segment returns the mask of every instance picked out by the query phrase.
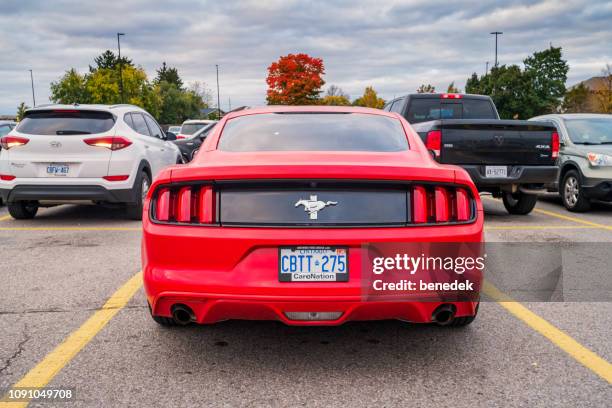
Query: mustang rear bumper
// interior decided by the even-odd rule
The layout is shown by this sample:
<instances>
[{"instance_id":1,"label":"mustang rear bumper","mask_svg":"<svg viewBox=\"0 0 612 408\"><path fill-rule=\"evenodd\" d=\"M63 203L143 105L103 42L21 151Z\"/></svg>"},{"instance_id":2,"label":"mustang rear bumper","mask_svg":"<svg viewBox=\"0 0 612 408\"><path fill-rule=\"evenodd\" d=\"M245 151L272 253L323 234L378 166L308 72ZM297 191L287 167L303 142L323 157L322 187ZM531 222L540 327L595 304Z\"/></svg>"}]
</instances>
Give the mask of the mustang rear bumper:
<instances>
[{"instance_id":1,"label":"mustang rear bumper","mask_svg":"<svg viewBox=\"0 0 612 408\"><path fill-rule=\"evenodd\" d=\"M437 307L443 304L442 302L413 302L363 301L358 297L351 300L334 297L328 299L323 297L300 300L295 296L291 300L261 296L248 297L231 294L221 294L161 292L152 310L154 315L171 317L171 307L176 304L187 305L194 313L196 323L207 324L228 320L277 320L289 325L339 325L349 321L382 320L400 320L418 323L432 322L432 316ZM455 305L457 317L475 315L478 302L444 302ZM293 318L291 314L296 312L307 315L321 313L336 313L339 317L332 320L305 320Z\"/></svg>"},{"instance_id":2,"label":"mustang rear bumper","mask_svg":"<svg viewBox=\"0 0 612 408\"><path fill-rule=\"evenodd\" d=\"M170 317L173 305L181 304L190 307L197 323L211 323L231 319L262 320L276 320L293 325L335 325L354 320L399 319L419 323L432 322L432 312L441 304L439 300L397 301L367 300L363 294L362 267L362 243L383 242L482 242L482 212L477 218L473 224L426 227L360 228L246 228L163 225L153 223L147 219L142 220L144 232L142 246L143 274L145 291L154 315ZM278 282L278 247L286 245L348 246L349 282ZM327 312L340 312L339 317L329 320L307 321L287 317L292 312L308 313ZM478 302L445 302L455 304L457 317L474 315Z\"/></svg>"}]
</instances>

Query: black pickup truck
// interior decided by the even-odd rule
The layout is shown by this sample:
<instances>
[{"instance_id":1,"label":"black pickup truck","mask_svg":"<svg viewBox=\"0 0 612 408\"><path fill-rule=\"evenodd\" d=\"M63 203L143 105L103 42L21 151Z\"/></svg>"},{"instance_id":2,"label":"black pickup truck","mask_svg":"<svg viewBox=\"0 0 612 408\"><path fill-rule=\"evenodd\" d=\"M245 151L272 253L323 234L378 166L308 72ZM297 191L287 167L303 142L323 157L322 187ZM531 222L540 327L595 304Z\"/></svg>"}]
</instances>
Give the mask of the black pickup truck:
<instances>
[{"instance_id":1,"label":"black pickup truck","mask_svg":"<svg viewBox=\"0 0 612 408\"><path fill-rule=\"evenodd\" d=\"M556 164L559 150L559 137L554 126L546 123L517 120L501 120L491 98L487 96L463 94L411 94L393 100L385 106L383 110L396 112L405 117L422 139L439 163L460 165L469 173L479 190L492 193L496 197L501 197L508 212L514 214L529 214L537 203L537 193L545 191L544 185L553 182L557 179L558 168Z\"/></svg>"}]
</instances>

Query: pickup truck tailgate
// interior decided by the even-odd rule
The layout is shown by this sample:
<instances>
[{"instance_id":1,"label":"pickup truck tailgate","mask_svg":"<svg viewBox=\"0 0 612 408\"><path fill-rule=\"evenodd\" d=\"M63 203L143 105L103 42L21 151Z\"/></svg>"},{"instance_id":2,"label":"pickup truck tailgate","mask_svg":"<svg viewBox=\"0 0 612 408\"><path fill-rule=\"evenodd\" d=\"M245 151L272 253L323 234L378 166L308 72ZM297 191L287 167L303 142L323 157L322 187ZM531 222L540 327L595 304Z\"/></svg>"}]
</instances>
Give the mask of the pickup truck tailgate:
<instances>
[{"instance_id":1,"label":"pickup truck tailgate","mask_svg":"<svg viewBox=\"0 0 612 408\"><path fill-rule=\"evenodd\" d=\"M553 165L555 160L552 156L552 133L556 131L553 126L543 123L527 121L483 120L440 120L435 128L441 131L441 149L439 162L443 163L491 165L501 164L510 165Z\"/></svg>"}]
</instances>

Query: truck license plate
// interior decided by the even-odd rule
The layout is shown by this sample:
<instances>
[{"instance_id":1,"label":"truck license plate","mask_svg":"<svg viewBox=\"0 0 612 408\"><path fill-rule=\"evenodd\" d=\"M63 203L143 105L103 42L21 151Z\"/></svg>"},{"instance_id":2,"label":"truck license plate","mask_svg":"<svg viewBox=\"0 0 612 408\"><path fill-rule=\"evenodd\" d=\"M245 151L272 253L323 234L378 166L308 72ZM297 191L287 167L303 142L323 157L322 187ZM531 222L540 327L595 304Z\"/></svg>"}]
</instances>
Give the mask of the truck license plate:
<instances>
[{"instance_id":1,"label":"truck license plate","mask_svg":"<svg viewBox=\"0 0 612 408\"><path fill-rule=\"evenodd\" d=\"M507 176L507 167L505 166L486 166L485 169L485 177L490 178L506 178Z\"/></svg>"}]
</instances>

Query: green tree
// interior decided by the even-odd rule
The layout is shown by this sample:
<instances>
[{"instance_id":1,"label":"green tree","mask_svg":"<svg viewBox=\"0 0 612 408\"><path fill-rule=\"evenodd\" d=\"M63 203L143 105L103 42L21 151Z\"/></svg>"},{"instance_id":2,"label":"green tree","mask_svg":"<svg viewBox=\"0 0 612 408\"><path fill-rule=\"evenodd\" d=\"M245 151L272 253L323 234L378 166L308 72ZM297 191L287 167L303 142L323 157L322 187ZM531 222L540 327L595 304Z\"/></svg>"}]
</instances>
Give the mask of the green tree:
<instances>
[{"instance_id":1,"label":"green tree","mask_svg":"<svg viewBox=\"0 0 612 408\"><path fill-rule=\"evenodd\" d=\"M570 67L564 59L563 61L561 47L550 47L542 52L536 52L531 56L524 60L525 67L524 72L530 77L531 86L537 97L534 103L533 109L536 115L548 113L555 111L566 91L565 83L567 79L567 73Z\"/></svg>"},{"instance_id":2,"label":"green tree","mask_svg":"<svg viewBox=\"0 0 612 408\"><path fill-rule=\"evenodd\" d=\"M430 84L424 84L420 85L418 89L417 88L417 93L435 93L435 87Z\"/></svg>"},{"instance_id":3,"label":"green tree","mask_svg":"<svg viewBox=\"0 0 612 408\"><path fill-rule=\"evenodd\" d=\"M94 58L95 66L89 66L90 72L94 72L98 69L114 69L118 67L119 60L117 56L110 50L106 50L105 52ZM133 67L132 60L122 55L121 59L123 68L124 67L128 66Z\"/></svg>"},{"instance_id":4,"label":"green tree","mask_svg":"<svg viewBox=\"0 0 612 408\"><path fill-rule=\"evenodd\" d=\"M122 58L124 63L121 73L123 81L124 102L142 107L163 123L180 123L187 118L198 118L201 109L207 106L203 97L206 93L206 89L198 84L193 88L185 89L176 69L167 67L164 63L158 73L158 77L165 78L158 81L150 82L145 71L141 68L133 65L131 60ZM58 81L51 83L51 101L58 103L75 103L118 104L122 100L119 90L120 71L115 56L110 50L95 58L95 67L90 67L90 72L84 75L79 74L75 69L69 69Z\"/></svg>"},{"instance_id":5,"label":"green tree","mask_svg":"<svg viewBox=\"0 0 612 408\"><path fill-rule=\"evenodd\" d=\"M51 83L50 88L51 93L50 100L55 103L70 104L78 103L83 104L90 103L91 98L87 88L87 80L86 76L79 74L74 68L70 68L58 81Z\"/></svg>"},{"instance_id":6,"label":"green tree","mask_svg":"<svg viewBox=\"0 0 612 408\"><path fill-rule=\"evenodd\" d=\"M177 69L173 67L168 67L164 61L162 65L157 71L157 75L154 81L156 84L164 81L171 84L174 84L179 90L183 88L183 82L180 77Z\"/></svg>"},{"instance_id":7,"label":"green tree","mask_svg":"<svg viewBox=\"0 0 612 408\"><path fill-rule=\"evenodd\" d=\"M339 106L349 106L352 104L351 103L347 96L343 95L327 95L322 98L320 102L322 105Z\"/></svg>"},{"instance_id":8,"label":"green tree","mask_svg":"<svg viewBox=\"0 0 612 408\"><path fill-rule=\"evenodd\" d=\"M384 99L378 97L377 92L370 86L366 87L362 96L353 101L353 106L358 106L374 108L382 109L384 107L385 101Z\"/></svg>"},{"instance_id":9,"label":"green tree","mask_svg":"<svg viewBox=\"0 0 612 408\"><path fill-rule=\"evenodd\" d=\"M22 120L25 114L25 111L30 108L23 102L21 102L17 109L17 112L16 119L18 122Z\"/></svg>"},{"instance_id":10,"label":"green tree","mask_svg":"<svg viewBox=\"0 0 612 408\"><path fill-rule=\"evenodd\" d=\"M566 113L579 113L586 112L588 98L590 91L583 83L579 83L579 84L567 90L563 100L562 107L562 111Z\"/></svg>"},{"instance_id":11,"label":"green tree","mask_svg":"<svg viewBox=\"0 0 612 408\"><path fill-rule=\"evenodd\" d=\"M454 81L449 84L446 92L449 93L461 93L460 89L455 86Z\"/></svg>"},{"instance_id":12,"label":"green tree","mask_svg":"<svg viewBox=\"0 0 612 408\"><path fill-rule=\"evenodd\" d=\"M561 49L552 47L547 50L535 53L531 56L525 59L525 70L516 65L493 67L489 73L480 77L475 72L466 82L466 93L482 94L491 96L502 119L525 119L546 113L555 111L565 93L565 81L568 68L567 64L561 57Z\"/></svg>"},{"instance_id":13,"label":"green tree","mask_svg":"<svg viewBox=\"0 0 612 408\"><path fill-rule=\"evenodd\" d=\"M181 90L177 88L175 84L162 81L155 85L155 92L161 101L159 117L159 122L167 124L180 123L185 120L199 118L201 109L206 107L202 97L192 90Z\"/></svg>"}]
</instances>

